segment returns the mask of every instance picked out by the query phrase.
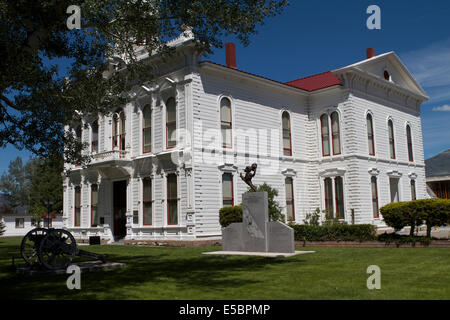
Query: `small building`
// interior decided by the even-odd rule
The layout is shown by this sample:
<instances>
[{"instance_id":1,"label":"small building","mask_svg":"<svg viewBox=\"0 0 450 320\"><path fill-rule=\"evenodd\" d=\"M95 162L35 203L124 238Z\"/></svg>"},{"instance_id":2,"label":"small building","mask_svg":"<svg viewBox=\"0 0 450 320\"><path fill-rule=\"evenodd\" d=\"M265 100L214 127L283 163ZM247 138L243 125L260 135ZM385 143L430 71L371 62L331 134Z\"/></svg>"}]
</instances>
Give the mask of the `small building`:
<instances>
[{"instance_id":1,"label":"small building","mask_svg":"<svg viewBox=\"0 0 450 320\"><path fill-rule=\"evenodd\" d=\"M4 195L0 195L0 221L4 223L6 228L4 233L1 237L24 236L28 232L38 226L37 222L31 213L29 213L26 206L16 207L18 208L12 208ZM60 214L52 213L50 219L51 220L46 219L46 214L42 217L44 218L41 222L41 226L47 228L49 223L50 228L63 228L62 217L62 213Z\"/></svg>"},{"instance_id":2,"label":"small building","mask_svg":"<svg viewBox=\"0 0 450 320\"><path fill-rule=\"evenodd\" d=\"M426 160L425 159L426 168L426 179L427 185L433 192L438 198L450 199L450 149L448 149L435 156Z\"/></svg>"}]
</instances>

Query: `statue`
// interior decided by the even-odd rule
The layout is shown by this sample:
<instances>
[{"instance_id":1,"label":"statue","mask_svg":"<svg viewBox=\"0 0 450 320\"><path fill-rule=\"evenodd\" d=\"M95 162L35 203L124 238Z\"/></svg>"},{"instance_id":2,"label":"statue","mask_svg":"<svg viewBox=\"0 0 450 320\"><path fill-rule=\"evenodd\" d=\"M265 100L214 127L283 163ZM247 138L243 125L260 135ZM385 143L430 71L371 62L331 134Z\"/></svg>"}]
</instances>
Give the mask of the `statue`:
<instances>
[{"instance_id":1,"label":"statue","mask_svg":"<svg viewBox=\"0 0 450 320\"><path fill-rule=\"evenodd\" d=\"M250 166L248 166L244 169L245 175L244 177L242 173L240 173L240 175L241 179L248 185L249 185L251 189L255 192L256 192L256 188L253 184L251 180L255 176L257 167L257 165L258 164L254 163Z\"/></svg>"}]
</instances>

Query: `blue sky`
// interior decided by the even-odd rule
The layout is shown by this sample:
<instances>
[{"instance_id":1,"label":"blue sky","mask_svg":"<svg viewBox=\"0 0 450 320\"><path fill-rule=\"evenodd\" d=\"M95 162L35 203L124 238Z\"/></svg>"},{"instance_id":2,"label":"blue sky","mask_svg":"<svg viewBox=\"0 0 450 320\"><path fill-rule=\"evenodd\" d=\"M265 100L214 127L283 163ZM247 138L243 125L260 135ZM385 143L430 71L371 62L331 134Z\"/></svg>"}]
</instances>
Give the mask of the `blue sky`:
<instances>
[{"instance_id":1,"label":"blue sky","mask_svg":"<svg viewBox=\"0 0 450 320\"><path fill-rule=\"evenodd\" d=\"M394 50L399 56L430 97L429 101L422 105L421 112L424 142L425 158L429 158L450 147L450 2L446 0L420 1L415 0L377 1L352 0L340 1L301 1L291 0L289 5L281 15L267 20L265 25L257 29L259 33L251 37L251 44L244 48L232 36L223 40L228 41L236 41L237 65L239 69L280 81L286 81L338 68L365 59L366 47L373 47L376 55ZM19 156L27 159L30 154L25 151L19 151L11 145L0 150L0 174L7 169L9 162ZM381 8L381 30L367 30L366 21L369 16L366 12L367 7L374 4ZM213 55L204 58L221 64L225 63L225 49L218 49Z\"/></svg>"}]
</instances>

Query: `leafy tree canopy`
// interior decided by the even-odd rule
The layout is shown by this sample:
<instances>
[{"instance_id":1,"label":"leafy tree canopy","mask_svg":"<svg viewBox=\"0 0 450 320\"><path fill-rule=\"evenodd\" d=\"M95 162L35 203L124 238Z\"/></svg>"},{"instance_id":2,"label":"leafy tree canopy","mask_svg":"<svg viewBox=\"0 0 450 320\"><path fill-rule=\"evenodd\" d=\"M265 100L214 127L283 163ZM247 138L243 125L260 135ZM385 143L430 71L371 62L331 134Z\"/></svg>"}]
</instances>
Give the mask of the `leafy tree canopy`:
<instances>
[{"instance_id":1,"label":"leafy tree canopy","mask_svg":"<svg viewBox=\"0 0 450 320\"><path fill-rule=\"evenodd\" d=\"M72 0L0 0L0 99L0 147L10 143L19 148L26 148L38 155L45 156L63 151L64 143L72 152L68 152L68 161L75 162L74 157L82 147L73 137L63 135L63 125L79 120L80 114L107 113L111 108L124 102L120 94L127 89L131 79L151 78L151 67L143 63L137 63L135 49L141 47L150 52L169 52L164 42L188 30L193 30L199 49L210 53L212 47L222 47L222 37L233 34L246 46L249 42L249 37L257 31L257 26L262 25L265 19L279 14L287 4L286 0L267 1L259 0L81 0L76 3L81 9L81 29L67 30L66 21L69 16L66 11L69 6L74 4ZM112 56L119 56L128 62L121 70L115 70L115 76L106 79L103 72L111 66L106 63Z\"/></svg>"}]
</instances>

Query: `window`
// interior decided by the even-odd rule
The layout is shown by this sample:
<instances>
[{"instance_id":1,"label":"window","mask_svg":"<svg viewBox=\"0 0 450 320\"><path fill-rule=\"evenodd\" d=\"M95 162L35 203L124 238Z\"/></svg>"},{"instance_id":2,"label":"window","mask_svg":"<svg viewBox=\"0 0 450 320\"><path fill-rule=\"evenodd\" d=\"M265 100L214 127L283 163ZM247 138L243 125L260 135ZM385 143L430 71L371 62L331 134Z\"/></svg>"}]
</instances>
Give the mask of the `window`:
<instances>
[{"instance_id":1,"label":"window","mask_svg":"<svg viewBox=\"0 0 450 320\"><path fill-rule=\"evenodd\" d=\"M125 150L125 146L126 126L125 128L126 123L125 114L123 110L116 112L113 117L113 149L118 148L120 149L118 150Z\"/></svg>"},{"instance_id":2,"label":"window","mask_svg":"<svg viewBox=\"0 0 450 320\"><path fill-rule=\"evenodd\" d=\"M329 138L329 131L328 116L325 114L323 114L320 119L321 121L321 126L322 146L322 155L324 156L328 156L330 155Z\"/></svg>"},{"instance_id":3,"label":"window","mask_svg":"<svg viewBox=\"0 0 450 320\"><path fill-rule=\"evenodd\" d=\"M37 220L35 218L31 218L31 226L37 226Z\"/></svg>"},{"instance_id":4,"label":"window","mask_svg":"<svg viewBox=\"0 0 450 320\"><path fill-rule=\"evenodd\" d=\"M178 207L177 184L177 178L176 174L169 174L167 177L167 202L168 220L168 224L170 225L174 225L178 224Z\"/></svg>"},{"instance_id":5,"label":"window","mask_svg":"<svg viewBox=\"0 0 450 320\"><path fill-rule=\"evenodd\" d=\"M24 228L24 218L16 218L15 221L15 228Z\"/></svg>"},{"instance_id":6,"label":"window","mask_svg":"<svg viewBox=\"0 0 450 320\"><path fill-rule=\"evenodd\" d=\"M416 194L415 180L411 179L410 183L411 191L411 200L415 200L417 199Z\"/></svg>"},{"instance_id":7,"label":"window","mask_svg":"<svg viewBox=\"0 0 450 320\"><path fill-rule=\"evenodd\" d=\"M366 123L367 121L367 131L368 143L369 155L374 156L375 154L374 134L373 129L373 121L372 116L371 114L367 114Z\"/></svg>"},{"instance_id":8,"label":"window","mask_svg":"<svg viewBox=\"0 0 450 320\"><path fill-rule=\"evenodd\" d=\"M233 177L231 173L224 173L222 176L222 188L223 206L233 206L234 204L233 189Z\"/></svg>"},{"instance_id":9,"label":"window","mask_svg":"<svg viewBox=\"0 0 450 320\"><path fill-rule=\"evenodd\" d=\"M295 221L295 216L294 199L293 180L291 177L287 177L285 180L286 200L287 221Z\"/></svg>"},{"instance_id":10,"label":"window","mask_svg":"<svg viewBox=\"0 0 450 320\"><path fill-rule=\"evenodd\" d=\"M44 228L52 228L52 220L54 219L50 218L44 218L43 220L44 224Z\"/></svg>"},{"instance_id":11,"label":"window","mask_svg":"<svg viewBox=\"0 0 450 320\"><path fill-rule=\"evenodd\" d=\"M152 138L151 131L152 113L151 106L149 105L145 105L143 109L143 139L143 153L146 153L151 152L152 148Z\"/></svg>"},{"instance_id":12,"label":"window","mask_svg":"<svg viewBox=\"0 0 450 320\"><path fill-rule=\"evenodd\" d=\"M98 151L98 121L94 121L92 124L91 128L92 130L91 147L91 152L93 152L97 153Z\"/></svg>"},{"instance_id":13,"label":"window","mask_svg":"<svg viewBox=\"0 0 450 320\"><path fill-rule=\"evenodd\" d=\"M175 99L172 97L167 100L166 105L166 148L172 148L176 146L176 104Z\"/></svg>"},{"instance_id":14,"label":"window","mask_svg":"<svg viewBox=\"0 0 450 320\"><path fill-rule=\"evenodd\" d=\"M283 154L286 156L292 156L292 148L291 129L290 116L288 112L284 111L282 115L282 121L283 141Z\"/></svg>"},{"instance_id":15,"label":"window","mask_svg":"<svg viewBox=\"0 0 450 320\"><path fill-rule=\"evenodd\" d=\"M81 190L80 186L76 186L75 189L75 196L74 215L74 226L76 227L80 226L80 222L81 206Z\"/></svg>"},{"instance_id":16,"label":"window","mask_svg":"<svg viewBox=\"0 0 450 320\"><path fill-rule=\"evenodd\" d=\"M332 183L332 179L330 178L326 178L324 179L325 197L325 202L326 214L327 218L329 218L333 217L334 210L333 203L333 196Z\"/></svg>"},{"instance_id":17,"label":"window","mask_svg":"<svg viewBox=\"0 0 450 320\"><path fill-rule=\"evenodd\" d=\"M344 207L344 202L343 185L343 181L342 177L336 177L335 180L335 195L336 209L336 213L335 217L340 219L344 219L345 218Z\"/></svg>"},{"instance_id":18,"label":"window","mask_svg":"<svg viewBox=\"0 0 450 320\"><path fill-rule=\"evenodd\" d=\"M98 215L98 186L97 184L93 184L91 187L91 226L93 227L97 227L99 222Z\"/></svg>"},{"instance_id":19,"label":"window","mask_svg":"<svg viewBox=\"0 0 450 320\"><path fill-rule=\"evenodd\" d=\"M143 224L146 225L152 225L152 180L149 178L144 178L143 181Z\"/></svg>"},{"instance_id":20,"label":"window","mask_svg":"<svg viewBox=\"0 0 450 320\"><path fill-rule=\"evenodd\" d=\"M409 125L407 125L406 128L407 141L408 153L409 161L412 162L413 160L413 148L412 144L411 129Z\"/></svg>"},{"instance_id":21,"label":"window","mask_svg":"<svg viewBox=\"0 0 450 320\"><path fill-rule=\"evenodd\" d=\"M331 115L332 138L333 151L333 155L337 155L341 154L340 135L339 120L339 116L337 112L333 112Z\"/></svg>"},{"instance_id":22,"label":"window","mask_svg":"<svg viewBox=\"0 0 450 320\"><path fill-rule=\"evenodd\" d=\"M384 75L385 80L390 81L391 77L388 71L386 70L385 70L383 75Z\"/></svg>"},{"instance_id":23,"label":"window","mask_svg":"<svg viewBox=\"0 0 450 320\"><path fill-rule=\"evenodd\" d=\"M232 148L232 120L231 101L227 98L222 98L220 102L220 111L221 123L222 143L222 147L225 148Z\"/></svg>"},{"instance_id":24,"label":"window","mask_svg":"<svg viewBox=\"0 0 450 320\"><path fill-rule=\"evenodd\" d=\"M389 144L390 148L390 157L391 159L395 159L395 148L394 133L393 124L392 120L389 120L388 123Z\"/></svg>"},{"instance_id":25,"label":"window","mask_svg":"<svg viewBox=\"0 0 450 320\"><path fill-rule=\"evenodd\" d=\"M377 178L374 176L372 176L371 179L371 184L372 198L373 216L375 218L379 218L378 198L377 185Z\"/></svg>"},{"instance_id":26,"label":"window","mask_svg":"<svg viewBox=\"0 0 450 320\"><path fill-rule=\"evenodd\" d=\"M390 178L389 181L390 185L391 201L392 202L399 202L399 191L398 187L399 179L397 178Z\"/></svg>"}]
</instances>

